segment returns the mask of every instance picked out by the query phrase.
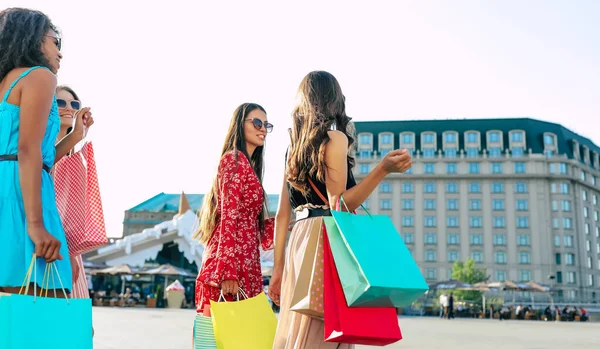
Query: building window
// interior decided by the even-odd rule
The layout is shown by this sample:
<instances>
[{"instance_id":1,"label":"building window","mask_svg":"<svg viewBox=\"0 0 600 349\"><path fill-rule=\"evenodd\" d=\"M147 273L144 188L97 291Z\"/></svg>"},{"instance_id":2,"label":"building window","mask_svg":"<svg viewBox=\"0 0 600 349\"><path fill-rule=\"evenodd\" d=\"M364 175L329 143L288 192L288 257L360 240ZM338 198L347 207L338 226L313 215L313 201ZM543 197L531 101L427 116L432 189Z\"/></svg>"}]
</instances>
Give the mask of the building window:
<instances>
[{"instance_id":1,"label":"building window","mask_svg":"<svg viewBox=\"0 0 600 349\"><path fill-rule=\"evenodd\" d=\"M403 210L413 210L414 208L414 200L412 199L403 199L402 202L402 206Z\"/></svg>"},{"instance_id":2,"label":"building window","mask_svg":"<svg viewBox=\"0 0 600 349\"><path fill-rule=\"evenodd\" d=\"M469 163L469 173L472 174L479 174L480 172L480 165L479 163L475 163L471 162L473 163Z\"/></svg>"},{"instance_id":3,"label":"building window","mask_svg":"<svg viewBox=\"0 0 600 349\"><path fill-rule=\"evenodd\" d=\"M504 271L496 271L495 274L496 281L501 282L507 281L506 280L506 272Z\"/></svg>"},{"instance_id":4,"label":"building window","mask_svg":"<svg viewBox=\"0 0 600 349\"><path fill-rule=\"evenodd\" d=\"M506 252L498 251L494 253L494 259L496 264L506 264L507 262Z\"/></svg>"},{"instance_id":5,"label":"building window","mask_svg":"<svg viewBox=\"0 0 600 349\"><path fill-rule=\"evenodd\" d=\"M483 235L479 233L474 233L470 234L470 244L473 245L482 245L483 243Z\"/></svg>"},{"instance_id":6,"label":"building window","mask_svg":"<svg viewBox=\"0 0 600 349\"><path fill-rule=\"evenodd\" d=\"M555 256L555 261L556 265L561 265L561 255L560 253L556 253Z\"/></svg>"},{"instance_id":7,"label":"building window","mask_svg":"<svg viewBox=\"0 0 600 349\"><path fill-rule=\"evenodd\" d=\"M505 217L499 216L494 216L493 219L493 227L496 228L505 228Z\"/></svg>"},{"instance_id":8,"label":"building window","mask_svg":"<svg viewBox=\"0 0 600 349\"><path fill-rule=\"evenodd\" d=\"M434 199L425 199L424 202L424 206L425 210L435 210L436 208L436 200Z\"/></svg>"},{"instance_id":9,"label":"building window","mask_svg":"<svg viewBox=\"0 0 600 349\"><path fill-rule=\"evenodd\" d=\"M383 210L391 210L391 200L389 199L381 199L380 202L380 209Z\"/></svg>"},{"instance_id":10,"label":"building window","mask_svg":"<svg viewBox=\"0 0 600 349\"><path fill-rule=\"evenodd\" d=\"M392 188L391 183L387 182L384 182L380 184L380 191L383 193L390 193L392 192Z\"/></svg>"},{"instance_id":11,"label":"building window","mask_svg":"<svg viewBox=\"0 0 600 349\"><path fill-rule=\"evenodd\" d=\"M513 158L514 157L522 157L524 154L524 148L522 147L513 147L511 150Z\"/></svg>"},{"instance_id":12,"label":"building window","mask_svg":"<svg viewBox=\"0 0 600 349\"><path fill-rule=\"evenodd\" d=\"M459 234L455 233L450 233L452 234L448 234L447 239L448 239L447 242L448 245L458 245L460 240L459 238Z\"/></svg>"},{"instance_id":13,"label":"building window","mask_svg":"<svg viewBox=\"0 0 600 349\"><path fill-rule=\"evenodd\" d=\"M472 251L471 258L477 263L483 263L483 253L479 251L474 251L473 253Z\"/></svg>"},{"instance_id":14,"label":"building window","mask_svg":"<svg viewBox=\"0 0 600 349\"><path fill-rule=\"evenodd\" d=\"M551 205L552 207L552 211L556 211L554 212L558 211L558 202L555 200L553 200Z\"/></svg>"},{"instance_id":15,"label":"building window","mask_svg":"<svg viewBox=\"0 0 600 349\"><path fill-rule=\"evenodd\" d=\"M435 183L431 182L426 182L424 185L424 192L427 193L435 193Z\"/></svg>"},{"instance_id":16,"label":"building window","mask_svg":"<svg viewBox=\"0 0 600 349\"><path fill-rule=\"evenodd\" d=\"M474 158L478 157L479 153L479 149L474 147L467 147L466 150L466 154L468 158Z\"/></svg>"},{"instance_id":17,"label":"building window","mask_svg":"<svg viewBox=\"0 0 600 349\"><path fill-rule=\"evenodd\" d=\"M371 135L360 135L359 141L360 139L360 144L364 144L366 145L371 144Z\"/></svg>"},{"instance_id":18,"label":"building window","mask_svg":"<svg viewBox=\"0 0 600 349\"><path fill-rule=\"evenodd\" d=\"M569 183L561 183L561 193L564 194L569 194L570 190L570 188Z\"/></svg>"},{"instance_id":19,"label":"building window","mask_svg":"<svg viewBox=\"0 0 600 349\"><path fill-rule=\"evenodd\" d=\"M505 246L506 244L506 235L502 234L494 234L493 242L495 246Z\"/></svg>"},{"instance_id":20,"label":"building window","mask_svg":"<svg viewBox=\"0 0 600 349\"><path fill-rule=\"evenodd\" d=\"M589 211L588 207L584 207L584 218L588 218L589 216Z\"/></svg>"},{"instance_id":21,"label":"building window","mask_svg":"<svg viewBox=\"0 0 600 349\"><path fill-rule=\"evenodd\" d=\"M523 282L527 282L531 281L531 271L527 270L521 270L520 273L520 281Z\"/></svg>"},{"instance_id":22,"label":"building window","mask_svg":"<svg viewBox=\"0 0 600 349\"><path fill-rule=\"evenodd\" d=\"M425 236L425 244L430 244L428 245L436 244L437 242L437 234L435 233L426 233Z\"/></svg>"},{"instance_id":23,"label":"building window","mask_svg":"<svg viewBox=\"0 0 600 349\"><path fill-rule=\"evenodd\" d=\"M556 235L554 237L554 246L556 247L560 247L560 236Z\"/></svg>"},{"instance_id":24,"label":"building window","mask_svg":"<svg viewBox=\"0 0 600 349\"><path fill-rule=\"evenodd\" d=\"M562 203L562 211L567 212L571 212L571 201L569 200L563 200Z\"/></svg>"},{"instance_id":25,"label":"building window","mask_svg":"<svg viewBox=\"0 0 600 349\"><path fill-rule=\"evenodd\" d=\"M527 234L519 234L517 238L517 242L518 246L530 246L530 236Z\"/></svg>"},{"instance_id":26,"label":"building window","mask_svg":"<svg viewBox=\"0 0 600 349\"><path fill-rule=\"evenodd\" d=\"M433 163L425 163L424 166L424 173L427 174L434 174L435 172L435 164Z\"/></svg>"},{"instance_id":27,"label":"building window","mask_svg":"<svg viewBox=\"0 0 600 349\"><path fill-rule=\"evenodd\" d=\"M457 193L458 191L458 184L455 182L448 182L446 185L446 191L449 193Z\"/></svg>"},{"instance_id":28,"label":"building window","mask_svg":"<svg viewBox=\"0 0 600 349\"><path fill-rule=\"evenodd\" d=\"M553 218L553 227L554 229L558 229L560 228L559 219L560 218Z\"/></svg>"},{"instance_id":29,"label":"building window","mask_svg":"<svg viewBox=\"0 0 600 349\"><path fill-rule=\"evenodd\" d=\"M523 162L515 162L514 165L514 173L525 173L526 171L525 163Z\"/></svg>"},{"instance_id":30,"label":"building window","mask_svg":"<svg viewBox=\"0 0 600 349\"><path fill-rule=\"evenodd\" d=\"M436 280L437 278L436 273L436 269L432 268L427 268L426 271L426 278L429 280Z\"/></svg>"},{"instance_id":31,"label":"building window","mask_svg":"<svg viewBox=\"0 0 600 349\"><path fill-rule=\"evenodd\" d=\"M517 182L515 186L515 192L518 193L527 193L527 183L523 182Z\"/></svg>"},{"instance_id":32,"label":"building window","mask_svg":"<svg viewBox=\"0 0 600 349\"><path fill-rule=\"evenodd\" d=\"M455 143L456 141L456 134L454 133L447 133L443 136L445 137L445 142L450 143Z\"/></svg>"},{"instance_id":33,"label":"building window","mask_svg":"<svg viewBox=\"0 0 600 349\"><path fill-rule=\"evenodd\" d=\"M516 207L517 211L528 211L528 200L526 199L519 199L517 200L516 201Z\"/></svg>"},{"instance_id":34,"label":"building window","mask_svg":"<svg viewBox=\"0 0 600 349\"><path fill-rule=\"evenodd\" d=\"M455 262L459 260L459 252L457 251L449 251L448 254L448 261L451 262Z\"/></svg>"},{"instance_id":35,"label":"building window","mask_svg":"<svg viewBox=\"0 0 600 349\"><path fill-rule=\"evenodd\" d=\"M519 264L530 264L530 253L526 251L523 251L519 252Z\"/></svg>"},{"instance_id":36,"label":"building window","mask_svg":"<svg viewBox=\"0 0 600 349\"><path fill-rule=\"evenodd\" d=\"M381 157L385 157L392 149L388 148L386 149L382 149L381 152Z\"/></svg>"},{"instance_id":37,"label":"building window","mask_svg":"<svg viewBox=\"0 0 600 349\"><path fill-rule=\"evenodd\" d=\"M489 142L493 143L494 142L500 142L501 137L500 136L500 132L491 132L488 134L489 140Z\"/></svg>"},{"instance_id":38,"label":"building window","mask_svg":"<svg viewBox=\"0 0 600 349\"><path fill-rule=\"evenodd\" d=\"M409 182L404 182L403 185L403 193L412 193L414 192L414 188L413 183Z\"/></svg>"},{"instance_id":39,"label":"building window","mask_svg":"<svg viewBox=\"0 0 600 349\"><path fill-rule=\"evenodd\" d=\"M574 272L567 272L566 282L569 284L575 284L576 282L576 273ZM573 296L572 298L574 298Z\"/></svg>"},{"instance_id":40,"label":"building window","mask_svg":"<svg viewBox=\"0 0 600 349\"><path fill-rule=\"evenodd\" d=\"M559 168L560 174L566 174L564 175L568 174L568 170L567 165L566 163L560 163Z\"/></svg>"},{"instance_id":41,"label":"building window","mask_svg":"<svg viewBox=\"0 0 600 349\"><path fill-rule=\"evenodd\" d=\"M564 217L566 218L563 218L563 228L568 230L572 229L572 219L568 217Z\"/></svg>"},{"instance_id":42,"label":"building window","mask_svg":"<svg viewBox=\"0 0 600 349\"><path fill-rule=\"evenodd\" d=\"M413 227L414 225L414 217L412 216L403 216L402 219L402 226L405 227Z\"/></svg>"},{"instance_id":43,"label":"building window","mask_svg":"<svg viewBox=\"0 0 600 349\"><path fill-rule=\"evenodd\" d=\"M470 132L466 134L467 143L474 143L478 142L478 134L474 132Z\"/></svg>"},{"instance_id":44,"label":"building window","mask_svg":"<svg viewBox=\"0 0 600 349\"><path fill-rule=\"evenodd\" d=\"M404 242L407 244L413 244L414 242L414 233L404 233Z\"/></svg>"},{"instance_id":45,"label":"building window","mask_svg":"<svg viewBox=\"0 0 600 349\"><path fill-rule=\"evenodd\" d=\"M512 132L511 134L511 138L512 142L522 142L523 140L523 133L521 132Z\"/></svg>"},{"instance_id":46,"label":"building window","mask_svg":"<svg viewBox=\"0 0 600 349\"><path fill-rule=\"evenodd\" d=\"M426 148L422 150L423 154L423 158L434 158L435 156L435 149L431 148Z\"/></svg>"},{"instance_id":47,"label":"building window","mask_svg":"<svg viewBox=\"0 0 600 349\"><path fill-rule=\"evenodd\" d=\"M470 222L470 227L473 228L481 228L482 226L482 217L480 216L471 216L470 218L469 216Z\"/></svg>"},{"instance_id":48,"label":"building window","mask_svg":"<svg viewBox=\"0 0 600 349\"><path fill-rule=\"evenodd\" d=\"M502 167L502 163L498 162L493 162L491 165L491 172L494 174L500 174L503 172Z\"/></svg>"},{"instance_id":49,"label":"building window","mask_svg":"<svg viewBox=\"0 0 600 349\"><path fill-rule=\"evenodd\" d=\"M423 135L423 140L422 140L424 144L433 144L435 139L433 134L429 133Z\"/></svg>"},{"instance_id":50,"label":"building window","mask_svg":"<svg viewBox=\"0 0 600 349\"><path fill-rule=\"evenodd\" d=\"M493 182L492 185L492 193L504 193L504 183L500 182Z\"/></svg>"},{"instance_id":51,"label":"building window","mask_svg":"<svg viewBox=\"0 0 600 349\"><path fill-rule=\"evenodd\" d=\"M504 211L505 207L504 203L504 199L496 199L492 200L492 207L494 211Z\"/></svg>"},{"instance_id":52,"label":"building window","mask_svg":"<svg viewBox=\"0 0 600 349\"><path fill-rule=\"evenodd\" d=\"M405 144L410 144L414 143L413 140L413 135L411 134L403 134L402 137L402 143Z\"/></svg>"},{"instance_id":53,"label":"building window","mask_svg":"<svg viewBox=\"0 0 600 349\"><path fill-rule=\"evenodd\" d=\"M389 134L385 134L381 135L381 143L384 144L391 144L392 142L392 136Z\"/></svg>"},{"instance_id":54,"label":"building window","mask_svg":"<svg viewBox=\"0 0 600 349\"><path fill-rule=\"evenodd\" d=\"M517 218L517 228L521 228L521 229L525 228L529 228L529 218L525 216L520 216L518 217Z\"/></svg>"},{"instance_id":55,"label":"building window","mask_svg":"<svg viewBox=\"0 0 600 349\"><path fill-rule=\"evenodd\" d=\"M359 169L359 173L362 174L368 174L370 171L370 165L368 164L360 164Z\"/></svg>"},{"instance_id":56,"label":"building window","mask_svg":"<svg viewBox=\"0 0 600 349\"><path fill-rule=\"evenodd\" d=\"M425 216L425 227L436 227L436 216Z\"/></svg>"},{"instance_id":57,"label":"building window","mask_svg":"<svg viewBox=\"0 0 600 349\"><path fill-rule=\"evenodd\" d=\"M457 173L457 164L455 163L447 163L446 166L448 175L449 174L453 174Z\"/></svg>"},{"instance_id":58,"label":"building window","mask_svg":"<svg viewBox=\"0 0 600 349\"><path fill-rule=\"evenodd\" d=\"M479 199L471 199L469 202L469 206L470 210L477 211L481 210L481 200Z\"/></svg>"},{"instance_id":59,"label":"building window","mask_svg":"<svg viewBox=\"0 0 600 349\"><path fill-rule=\"evenodd\" d=\"M458 216L448 216L447 219L447 227L458 227L459 225L459 221Z\"/></svg>"},{"instance_id":60,"label":"building window","mask_svg":"<svg viewBox=\"0 0 600 349\"><path fill-rule=\"evenodd\" d=\"M428 262L435 262L437 258L436 257L436 252L437 251L429 249L431 250L426 250L425 255L425 260Z\"/></svg>"},{"instance_id":61,"label":"building window","mask_svg":"<svg viewBox=\"0 0 600 349\"><path fill-rule=\"evenodd\" d=\"M554 145L554 137L551 135L544 135L544 144L547 145Z\"/></svg>"},{"instance_id":62,"label":"building window","mask_svg":"<svg viewBox=\"0 0 600 349\"><path fill-rule=\"evenodd\" d=\"M573 236L569 235L565 235L563 239L564 241L564 246L567 247L573 247Z\"/></svg>"},{"instance_id":63,"label":"building window","mask_svg":"<svg viewBox=\"0 0 600 349\"><path fill-rule=\"evenodd\" d=\"M366 209L370 209L370 199L366 199L363 203L363 205Z\"/></svg>"},{"instance_id":64,"label":"building window","mask_svg":"<svg viewBox=\"0 0 600 349\"><path fill-rule=\"evenodd\" d=\"M597 205L598 203L598 199L597 195L594 194L593 197L593 205Z\"/></svg>"},{"instance_id":65,"label":"building window","mask_svg":"<svg viewBox=\"0 0 600 349\"><path fill-rule=\"evenodd\" d=\"M566 253L565 256L565 265L575 265L575 255L571 253Z\"/></svg>"},{"instance_id":66,"label":"building window","mask_svg":"<svg viewBox=\"0 0 600 349\"><path fill-rule=\"evenodd\" d=\"M452 211L458 210L458 200L456 199L447 199L447 210Z\"/></svg>"},{"instance_id":67,"label":"building window","mask_svg":"<svg viewBox=\"0 0 600 349\"><path fill-rule=\"evenodd\" d=\"M481 193L481 187L479 182L470 182L469 185L469 192L472 193Z\"/></svg>"},{"instance_id":68,"label":"building window","mask_svg":"<svg viewBox=\"0 0 600 349\"><path fill-rule=\"evenodd\" d=\"M488 149L489 157L492 158L497 158L501 156L501 148L490 148Z\"/></svg>"},{"instance_id":69,"label":"building window","mask_svg":"<svg viewBox=\"0 0 600 349\"><path fill-rule=\"evenodd\" d=\"M444 154L446 158L456 158L457 156L457 149L453 148L445 148L444 150Z\"/></svg>"}]
</instances>

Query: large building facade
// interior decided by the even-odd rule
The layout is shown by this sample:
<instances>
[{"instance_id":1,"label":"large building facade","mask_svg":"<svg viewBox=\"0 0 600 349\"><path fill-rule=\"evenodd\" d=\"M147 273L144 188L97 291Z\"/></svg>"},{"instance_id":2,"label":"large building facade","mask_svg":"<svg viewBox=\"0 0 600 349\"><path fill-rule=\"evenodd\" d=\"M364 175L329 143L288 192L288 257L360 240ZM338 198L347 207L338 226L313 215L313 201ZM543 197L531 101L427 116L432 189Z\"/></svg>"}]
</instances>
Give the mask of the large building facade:
<instances>
[{"instance_id":1,"label":"large building facade","mask_svg":"<svg viewBox=\"0 0 600 349\"><path fill-rule=\"evenodd\" d=\"M429 282L450 279L453 262L471 258L487 268L491 281L532 281L553 286L558 297L564 301L593 302L600 298L600 162L600 148L587 139L559 125L531 119L506 119L356 122L357 146L355 176L359 181L392 149L407 148L413 153L413 167L407 174L391 174L372 194L366 204L371 213L389 214Z\"/></svg>"}]
</instances>

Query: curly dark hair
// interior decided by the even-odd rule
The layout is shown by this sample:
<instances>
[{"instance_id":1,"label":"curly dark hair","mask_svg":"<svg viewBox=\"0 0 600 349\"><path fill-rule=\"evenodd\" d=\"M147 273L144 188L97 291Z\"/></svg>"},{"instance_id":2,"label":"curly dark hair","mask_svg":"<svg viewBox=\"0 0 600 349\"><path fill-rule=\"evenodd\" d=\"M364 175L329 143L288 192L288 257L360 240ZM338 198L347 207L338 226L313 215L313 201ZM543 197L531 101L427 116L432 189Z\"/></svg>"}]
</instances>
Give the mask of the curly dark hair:
<instances>
[{"instance_id":1,"label":"curly dark hair","mask_svg":"<svg viewBox=\"0 0 600 349\"><path fill-rule=\"evenodd\" d=\"M299 100L292 114L293 125L290 131L291 141L287 161L287 181L294 188L306 196L310 190L308 179L313 177L325 184L325 175L327 167L325 160L325 147L329 140L328 132L333 126L347 136L350 150L354 144L354 130L351 124L351 118L346 115L345 106L345 98L337 79L330 73L323 71L312 71L302 81L298 90ZM353 169L355 162L349 150L348 159L349 169Z\"/></svg>"},{"instance_id":2,"label":"curly dark hair","mask_svg":"<svg viewBox=\"0 0 600 349\"><path fill-rule=\"evenodd\" d=\"M48 16L39 11L20 8L9 8L0 12L0 81L4 79L9 72L16 68L39 66L43 66L51 69L50 63L43 54L41 49L46 33L51 30L58 34L58 30L52 23Z\"/></svg>"}]
</instances>

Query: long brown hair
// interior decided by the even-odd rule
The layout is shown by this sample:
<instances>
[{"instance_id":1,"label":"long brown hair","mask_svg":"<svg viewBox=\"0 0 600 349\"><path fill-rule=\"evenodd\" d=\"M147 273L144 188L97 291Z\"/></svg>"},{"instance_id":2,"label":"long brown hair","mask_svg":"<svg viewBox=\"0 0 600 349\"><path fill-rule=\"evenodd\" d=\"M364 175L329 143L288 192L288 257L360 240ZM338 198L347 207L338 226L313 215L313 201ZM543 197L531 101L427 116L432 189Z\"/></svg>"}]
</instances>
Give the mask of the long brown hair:
<instances>
[{"instance_id":1,"label":"long brown hair","mask_svg":"<svg viewBox=\"0 0 600 349\"><path fill-rule=\"evenodd\" d=\"M310 189L308 182L309 177L324 183L327 166L325 159L325 147L329 140L328 131L332 129L333 125L347 136L350 150L354 142L354 133L347 128L351 118L346 115L345 108L345 98L338 82L332 74L324 71L313 71L304 78L299 86L298 93L299 100L292 114L293 124L290 130L291 141L287 161L287 180L291 186L306 196ZM354 165L354 159L348 154L348 159L350 170Z\"/></svg>"},{"instance_id":2,"label":"long brown hair","mask_svg":"<svg viewBox=\"0 0 600 349\"><path fill-rule=\"evenodd\" d=\"M262 186L264 170L264 146L257 146L251 157L247 151L244 129L244 125L249 113L254 110L258 109L266 113L265 109L260 105L253 103L244 103L234 111L221 153L221 158L227 153L233 150L239 167L239 162L238 153L243 154L250 162L257 177ZM219 188L218 178L214 178L211 190L204 198L202 206L198 214L200 221L198 231L194 234L193 238L199 237L200 243L207 243L211 237L217 225L219 218L217 213ZM267 198L263 187L263 207L258 217L260 229L264 229L266 206Z\"/></svg>"}]
</instances>

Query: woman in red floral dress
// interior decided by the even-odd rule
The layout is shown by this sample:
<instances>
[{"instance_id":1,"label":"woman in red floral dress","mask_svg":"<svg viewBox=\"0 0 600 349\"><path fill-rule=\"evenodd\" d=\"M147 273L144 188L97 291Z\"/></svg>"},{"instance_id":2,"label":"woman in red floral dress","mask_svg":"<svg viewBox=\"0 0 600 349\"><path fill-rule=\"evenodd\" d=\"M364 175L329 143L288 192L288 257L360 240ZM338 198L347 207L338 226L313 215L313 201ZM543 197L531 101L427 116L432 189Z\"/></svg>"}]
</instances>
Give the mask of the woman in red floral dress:
<instances>
[{"instance_id":1,"label":"woman in red floral dress","mask_svg":"<svg viewBox=\"0 0 600 349\"><path fill-rule=\"evenodd\" d=\"M266 111L259 105L245 102L235 110L225 141L216 177L210 192L205 198L200 213L200 226L196 235L205 246L202 265L196 281L196 302L197 312L202 312L210 300L217 301L222 291L228 301L237 298L238 290L242 289L248 297L253 297L263 292L263 285L260 258L260 246L264 250L273 249L273 219L266 219L267 212L266 197L262 185L265 135L272 131L273 125L267 122Z\"/></svg>"}]
</instances>

